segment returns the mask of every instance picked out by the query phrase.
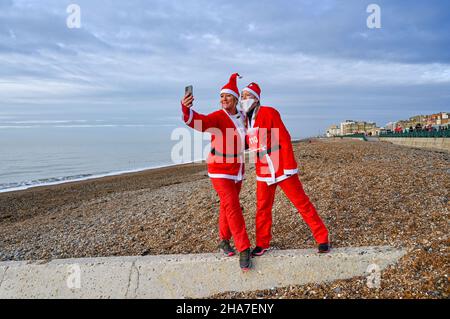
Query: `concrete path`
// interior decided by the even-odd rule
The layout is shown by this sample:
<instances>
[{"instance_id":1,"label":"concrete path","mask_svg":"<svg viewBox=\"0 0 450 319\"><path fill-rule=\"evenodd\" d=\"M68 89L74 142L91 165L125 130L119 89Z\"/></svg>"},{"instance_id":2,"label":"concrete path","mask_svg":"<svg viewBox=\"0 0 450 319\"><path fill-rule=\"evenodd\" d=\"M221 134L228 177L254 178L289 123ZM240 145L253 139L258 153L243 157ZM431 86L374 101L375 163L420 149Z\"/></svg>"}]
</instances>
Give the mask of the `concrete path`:
<instances>
[{"instance_id":1,"label":"concrete path","mask_svg":"<svg viewBox=\"0 0 450 319\"><path fill-rule=\"evenodd\" d=\"M189 297L193 298L206 297L218 293L229 291L250 291L317 282L331 281L359 276L368 275L367 271L373 268L381 270L404 255L406 251L387 247L360 247L356 248L337 248L328 254L320 255L314 250L287 250L271 251L262 257L254 258L254 270L244 273L239 270L238 257L225 257L220 254L168 255L137 257L113 257L55 260L47 263L39 262L0 262L0 298L182 298Z\"/></svg>"}]
</instances>

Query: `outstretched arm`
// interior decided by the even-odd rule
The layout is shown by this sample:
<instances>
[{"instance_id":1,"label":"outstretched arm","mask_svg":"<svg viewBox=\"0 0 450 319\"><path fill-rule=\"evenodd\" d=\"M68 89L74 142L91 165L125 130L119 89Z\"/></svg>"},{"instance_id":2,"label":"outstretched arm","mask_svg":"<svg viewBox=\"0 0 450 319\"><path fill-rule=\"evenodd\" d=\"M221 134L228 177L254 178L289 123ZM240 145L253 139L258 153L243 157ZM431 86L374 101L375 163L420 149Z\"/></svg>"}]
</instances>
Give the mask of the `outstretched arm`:
<instances>
[{"instance_id":1,"label":"outstretched arm","mask_svg":"<svg viewBox=\"0 0 450 319\"><path fill-rule=\"evenodd\" d=\"M196 112L192 109L194 98L190 93L183 98L181 102L183 117L183 121L190 127L194 129L199 131L204 132L209 129L217 127L217 123L216 119L212 114L206 115L200 114Z\"/></svg>"}]
</instances>

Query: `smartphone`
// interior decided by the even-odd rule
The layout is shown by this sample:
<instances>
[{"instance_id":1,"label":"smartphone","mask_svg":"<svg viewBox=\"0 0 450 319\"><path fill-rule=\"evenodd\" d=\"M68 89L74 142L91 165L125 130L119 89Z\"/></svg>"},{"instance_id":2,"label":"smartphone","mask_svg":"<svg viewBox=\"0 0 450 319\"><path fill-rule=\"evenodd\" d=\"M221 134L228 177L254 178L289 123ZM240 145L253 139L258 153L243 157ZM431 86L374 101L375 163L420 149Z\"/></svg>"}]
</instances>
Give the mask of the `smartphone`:
<instances>
[{"instance_id":1,"label":"smartphone","mask_svg":"<svg viewBox=\"0 0 450 319\"><path fill-rule=\"evenodd\" d=\"M185 88L185 95L189 95L189 94L193 95L193 86L191 85L187 86Z\"/></svg>"}]
</instances>

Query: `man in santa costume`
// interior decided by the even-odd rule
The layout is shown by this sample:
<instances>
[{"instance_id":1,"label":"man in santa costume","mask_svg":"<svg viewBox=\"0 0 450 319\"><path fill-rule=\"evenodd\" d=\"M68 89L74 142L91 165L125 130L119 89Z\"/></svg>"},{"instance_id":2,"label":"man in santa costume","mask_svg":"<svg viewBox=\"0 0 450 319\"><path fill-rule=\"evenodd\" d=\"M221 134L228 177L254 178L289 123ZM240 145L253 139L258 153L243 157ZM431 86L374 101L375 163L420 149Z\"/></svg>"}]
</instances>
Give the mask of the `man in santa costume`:
<instances>
[{"instance_id":1,"label":"man in santa costume","mask_svg":"<svg viewBox=\"0 0 450 319\"><path fill-rule=\"evenodd\" d=\"M256 155L257 195L256 230L256 246L252 251L252 256L261 256L268 250L272 236L271 232L272 222L272 208L274 201L276 189L279 185L288 198L294 205L311 230L319 248L319 253L328 252L330 248L327 229L318 214L315 208L304 191L298 176L298 170L292 146L290 135L283 122L278 111L272 107L260 105L261 88L255 83L250 83L243 91L241 97L241 109L247 114L248 134L247 141L250 152L254 151Z\"/></svg>"},{"instance_id":2,"label":"man in santa costume","mask_svg":"<svg viewBox=\"0 0 450 319\"><path fill-rule=\"evenodd\" d=\"M247 270L251 268L251 259L250 244L239 199L239 195L244 175L245 127L245 115L237 108L239 97L239 91L236 78L240 76L236 73L231 76L229 81L220 92L221 109L207 115L200 114L191 109L195 98L190 94L185 96L181 102L184 122L193 129L211 134L211 151L207 160L208 174L220 200L219 227L220 242L219 246L228 257L236 254L230 243L230 238L234 238L236 248L240 253L239 263L242 270Z\"/></svg>"}]
</instances>

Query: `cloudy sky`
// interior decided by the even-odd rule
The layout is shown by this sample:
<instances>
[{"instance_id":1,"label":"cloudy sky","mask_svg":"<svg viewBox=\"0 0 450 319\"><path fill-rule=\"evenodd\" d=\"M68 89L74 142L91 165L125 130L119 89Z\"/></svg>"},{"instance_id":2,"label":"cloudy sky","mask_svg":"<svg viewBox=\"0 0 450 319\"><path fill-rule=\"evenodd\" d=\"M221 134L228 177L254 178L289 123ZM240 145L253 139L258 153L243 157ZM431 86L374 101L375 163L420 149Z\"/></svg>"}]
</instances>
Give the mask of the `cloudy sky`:
<instances>
[{"instance_id":1,"label":"cloudy sky","mask_svg":"<svg viewBox=\"0 0 450 319\"><path fill-rule=\"evenodd\" d=\"M249 1L155 1L133 0L124 1L0 0L0 117L36 114L81 118L87 114L120 115L136 119L159 119L179 120L179 101L186 85L193 84L197 110L209 113L218 107L218 91L232 72L239 72L243 77L239 83L241 88L253 80L261 85L263 103L278 108L294 136L307 136L316 134L332 124L348 119L376 121L381 126L390 121L417 115L450 110L450 1L355 0ZM381 9L381 29L369 29L366 22L368 15L366 7L375 2ZM67 8L73 2L81 7L81 28L67 28Z\"/></svg>"}]
</instances>

